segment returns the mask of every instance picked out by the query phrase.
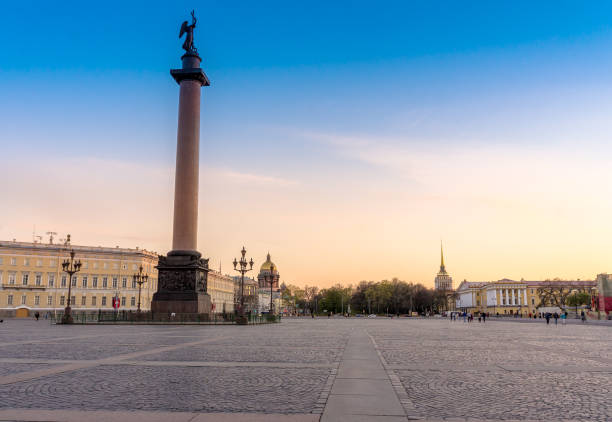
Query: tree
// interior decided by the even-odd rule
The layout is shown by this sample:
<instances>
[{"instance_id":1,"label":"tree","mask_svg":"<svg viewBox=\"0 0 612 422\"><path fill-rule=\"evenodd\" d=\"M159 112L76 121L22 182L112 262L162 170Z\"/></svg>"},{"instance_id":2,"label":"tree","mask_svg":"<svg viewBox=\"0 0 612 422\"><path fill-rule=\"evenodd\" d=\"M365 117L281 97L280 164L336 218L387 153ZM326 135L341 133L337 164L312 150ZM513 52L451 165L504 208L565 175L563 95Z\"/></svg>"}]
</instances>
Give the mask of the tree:
<instances>
[{"instance_id":1,"label":"tree","mask_svg":"<svg viewBox=\"0 0 612 422\"><path fill-rule=\"evenodd\" d=\"M578 306L590 304L591 300L591 296L588 293L584 292L577 292L576 294L572 294L567 297L567 305L572 306Z\"/></svg>"},{"instance_id":2,"label":"tree","mask_svg":"<svg viewBox=\"0 0 612 422\"><path fill-rule=\"evenodd\" d=\"M313 313L315 309L315 305L319 292L319 288L315 286L305 286L304 291L304 298L307 305L311 311L311 313Z\"/></svg>"},{"instance_id":3,"label":"tree","mask_svg":"<svg viewBox=\"0 0 612 422\"><path fill-rule=\"evenodd\" d=\"M536 290L540 301L540 306L555 306L562 309L565 308L568 296L572 293L569 287L563 285L561 281L557 278L552 280L545 280L543 284Z\"/></svg>"}]
</instances>

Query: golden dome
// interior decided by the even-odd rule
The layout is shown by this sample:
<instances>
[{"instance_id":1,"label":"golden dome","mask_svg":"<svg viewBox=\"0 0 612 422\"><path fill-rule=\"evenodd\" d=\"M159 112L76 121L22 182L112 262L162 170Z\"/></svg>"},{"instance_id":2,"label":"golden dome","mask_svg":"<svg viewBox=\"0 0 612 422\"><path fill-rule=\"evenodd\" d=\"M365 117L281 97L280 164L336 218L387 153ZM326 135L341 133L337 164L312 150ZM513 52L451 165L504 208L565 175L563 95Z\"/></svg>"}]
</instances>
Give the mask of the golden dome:
<instances>
[{"instance_id":1,"label":"golden dome","mask_svg":"<svg viewBox=\"0 0 612 422\"><path fill-rule=\"evenodd\" d=\"M262 264L260 268L260 272L271 272L272 267L274 273L278 273L278 268L271 260L270 254L268 252L266 261Z\"/></svg>"}]
</instances>

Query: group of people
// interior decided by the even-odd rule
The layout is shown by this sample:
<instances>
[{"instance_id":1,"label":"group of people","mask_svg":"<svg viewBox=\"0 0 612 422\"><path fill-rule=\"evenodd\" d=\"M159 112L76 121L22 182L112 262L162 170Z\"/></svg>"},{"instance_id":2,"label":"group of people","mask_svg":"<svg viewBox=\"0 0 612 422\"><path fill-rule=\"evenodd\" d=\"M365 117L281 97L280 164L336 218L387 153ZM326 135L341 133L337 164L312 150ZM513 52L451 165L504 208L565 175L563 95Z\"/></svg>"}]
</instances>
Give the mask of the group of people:
<instances>
[{"instance_id":1,"label":"group of people","mask_svg":"<svg viewBox=\"0 0 612 422\"><path fill-rule=\"evenodd\" d=\"M452 312L449 314L451 321L456 321L458 317L463 318L463 321L468 323L473 321L475 316L471 313L465 312ZM478 322L486 322L486 317L487 319L488 314L484 312L477 312L478 316Z\"/></svg>"},{"instance_id":2,"label":"group of people","mask_svg":"<svg viewBox=\"0 0 612 422\"><path fill-rule=\"evenodd\" d=\"M558 320L561 319L562 325L565 325L567 320L568 315L568 311L565 311L560 314L556 312L553 313L547 312L544 316L546 320L546 325L550 324L550 320L553 319L556 326L558 324ZM586 314L583 309L580 314L582 323L586 323Z\"/></svg>"}]
</instances>

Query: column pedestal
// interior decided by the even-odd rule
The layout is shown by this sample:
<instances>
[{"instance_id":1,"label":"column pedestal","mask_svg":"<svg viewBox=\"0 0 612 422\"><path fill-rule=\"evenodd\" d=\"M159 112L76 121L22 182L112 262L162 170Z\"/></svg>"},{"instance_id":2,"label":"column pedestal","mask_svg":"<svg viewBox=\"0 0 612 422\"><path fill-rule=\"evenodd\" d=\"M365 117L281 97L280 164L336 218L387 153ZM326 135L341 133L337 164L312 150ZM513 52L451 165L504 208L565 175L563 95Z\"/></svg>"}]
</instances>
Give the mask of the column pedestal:
<instances>
[{"instance_id":1,"label":"column pedestal","mask_svg":"<svg viewBox=\"0 0 612 422\"><path fill-rule=\"evenodd\" d=\"M200 253L188 251L172 251L166 256L161 256L157 267L158 271L158 290L153 296L151 307L154 319L167 319L173 312L179 319L208 319L211 309L211 300L207 290L208 259L202 259Z\"/></svg>"}]
</instances>

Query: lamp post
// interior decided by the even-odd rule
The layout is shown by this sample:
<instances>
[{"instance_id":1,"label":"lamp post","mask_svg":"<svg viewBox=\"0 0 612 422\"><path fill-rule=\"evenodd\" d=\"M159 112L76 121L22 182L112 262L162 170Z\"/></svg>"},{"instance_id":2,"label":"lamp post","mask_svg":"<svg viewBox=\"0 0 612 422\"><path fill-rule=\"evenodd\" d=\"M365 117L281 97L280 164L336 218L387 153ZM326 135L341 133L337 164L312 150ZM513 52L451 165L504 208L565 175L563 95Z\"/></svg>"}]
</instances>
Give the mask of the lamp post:
<instances>
[{"instance_id":1,"label":"lamp post","mask_svg":"<svg viewBox=\"0 0 612 422\"><path fill-rule=\"evenodd\" d=\"M269 277L267 274L266 277L270 280L268 280L270 284L270 295L271 293L270 302L270 307L269 312L271 316L273 313L273 296L274 276L274 272L275 268L273 263L270 267L270 272Z\"/></svg>"},{"instance_id":2,"label":"lamp post","mask_svg":"<svg viewBox=\"0 0 612 422\"><path fill-rule=\"evenodd\" d=\"M141 311L141 289L143 284L147 282L148 278L148 275L144 274L143 273L143 267L144 266L140 265L138 273L133 275L133 278L134 282L138 284L138 299L137 312L140 313Z\"/></svg>"},{"instance_id":3,"label":"lamp post","mask_svg":"<svg viewBox=\"0 0 612 422\"><path fill-rule=\"evenodd\" d=\"M244 274L249 271L253 269L254 262L251 258L248 263L245 257L246 255L246 250L243 245L241 252L241 257L239 261L235 258L233 262L234 270L238 271L241 275L240 296L240 300L239 317L236 322L241 325L244 325L248 322L244 314ZM247 266L250 265L250 268Z\"/></svg>"},{"instance_id":4,"label":"lamp post","mask_svg":"<svg viewBox=\"0 0 612 422\"><path fill-rule=\"evenodd\" d=\"M578 319L577 309L578 305L578 296L577 298L578 291L577 289L573 289L572 291L573 297L574 295L575 309L576 319Z\"/></svg>"},{"instance_id":5,"label":"lamp post","mask_svg":"<svg viewBox=\"0 0 612 422\"><path fill-rule=\"evenodd\" d=\"M64 314L62 318L62 324L73 324L73 319L71 313L71 292L72 278L74 274L80 271L81 265L80 260L74 261L75 253L73 249L71 249L70 254L70 260L64 260L62 264L62 270L69 275L68 294L67 305Z\"/></svg>"}]
</instances>

